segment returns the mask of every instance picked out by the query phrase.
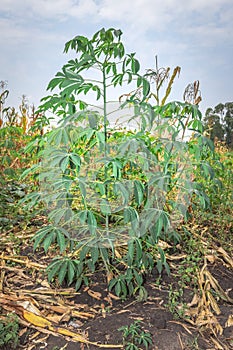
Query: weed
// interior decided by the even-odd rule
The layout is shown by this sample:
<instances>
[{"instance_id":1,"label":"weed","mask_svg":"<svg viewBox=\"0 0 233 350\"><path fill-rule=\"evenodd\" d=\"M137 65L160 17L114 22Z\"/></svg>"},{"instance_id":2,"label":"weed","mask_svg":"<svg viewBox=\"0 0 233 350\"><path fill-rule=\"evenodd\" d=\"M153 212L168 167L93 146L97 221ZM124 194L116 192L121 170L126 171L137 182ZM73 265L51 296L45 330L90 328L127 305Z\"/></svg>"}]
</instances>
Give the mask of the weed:
<instances>
[{"instance_id":1,"label":"weed","mask_svg":"<svg viewBox=\"0 0 233 350\"><path fill-rule=\"evenodd\" d=\"M136 321L128 326L123 326L118 329L118 331L121 331L123 336L123 341L124 349L127 350L131 350L148 349L151 344L152 346L152 335L148 332L144 331L140 325L141 321L136 320Z\"/></svg>"},{"instance_id":2,"label":"weed","mask_svg":"<svg viewBox=\"0 0 233 350\"><path fill-rule=\"evenodd\" d=\"M202 350L199 346L198 342L198 338L196 335L193 339L189 339L186 346L187 346L187 350Z\"/></svg>"},{"instance_id":3,"label":"weed","mask_svg":"<svg viewBox=\"0 0 233 350\"><path fill-rule=\"evenodd\" d=\"M7 349L16 349L19 343L18 334L19 330L18 317L13 313L9 313L5 316L0 317L0 346L7 346Z\"/></svg>"},{"instance_id":4,"label":"weed","mask_svg":"<svg viewBox=\"0 0 233 350\"><path fill-rule=\"evenodd\" d=\"M186 304L182 302L183 292L183 288L179 286L179 285L174 288L172 285L170 285L168 297L168 301L165 305L173 315L175 319L180 318L184 318L185 316L185 312L187 308Z\"/></svg>"}]
</instances>

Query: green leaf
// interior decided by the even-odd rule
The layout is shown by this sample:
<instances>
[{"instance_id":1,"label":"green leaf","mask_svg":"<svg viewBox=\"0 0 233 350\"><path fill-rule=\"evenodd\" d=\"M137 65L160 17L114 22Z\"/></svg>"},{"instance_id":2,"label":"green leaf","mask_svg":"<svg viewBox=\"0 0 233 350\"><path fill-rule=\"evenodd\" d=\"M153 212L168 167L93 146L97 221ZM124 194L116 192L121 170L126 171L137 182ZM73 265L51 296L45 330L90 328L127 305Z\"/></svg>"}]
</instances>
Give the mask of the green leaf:
<instances>
[{"instance_id":1,"label":"green leaf","mask_svg":"<svg viewBox=\"0 0 233 350\"><path fill-rule=\"evenodd\" d=\"M86 185L85 180L84 182L81 178L77 179L79 180L79 186L81 193L84 198L86 198Z\"/></svg>"},{"instance_id":2,"label":"green leaf","mask_svg":"<svg viewBox=\"0 0 233 350\"><path fill-rule=\"evenodd\" d=\"M109 263L109 252L107 248L99 248L99 251L103 261Z\"/></svg>"},{"instance_id":3,"label":"green leaf","mask_svg":"<svg viewBox=\"0 0 233 350\"><path fill-rule=\"evenodd\" d=\"M117 283L115 285L115 292L118 297L120 297L120 296L122 292L122 286L120 282L121 281L117 281Z\"/></svg>"},{"instance_id":4,"label":"green leaf","mask_svg":"<svg viewBox=\"0 0 233 350\"><path fill-rule=\"evenodd\" d=\"M61 285L65 278L67 274L68 270L67 271L68 260L64 261L60 269L58 276L58 280L60 285Z\"/></svg>"},{"instance_id":5,"label":"green leaf","mask_svg":"<svg viewBox=\"0 0 233 350\"><path fill-rule=\"evenodd\" d=\"M134 240L132 239L131 238L128 242L128 260L127 262L129 266L132 265L134 258L135 248L134 244Z\"/></svg>"},{"instance_id":6,"label":"green leaf","mask_svg":"<svg viewBox=\"0 0 233 350\"><path fill-rule=\"evenodd\" d=\"M143 100L147 97L150 91L150 84L144 77L142 81L143 89Z\"/></svg>"},{"instance_id":7,"label":"green leaf","mask_svg":"<svg viewBox=\"0 0 233 350\"><path fill-rule=\"evenodd\" d=\"M78 291L79 290L81 286L83 281L82 277L81 277L77 279L75 286L75 290Z\"/></svg>"},{"instance_id":8,"label":"green leaf","mask_svg":"<svg viewBox=\"0 0 233 350\"><path fill-rule=\"evenodd\" d=\"M66 246L66 241L64 235L61 231L58 230L56 239L59 247L60 248L60 252L63 252L65 250Z\"/></svg>"},{"instance_id":9,"label":"green leaf","mask_svg":"<svg viewBox=\"0 0 233 350\"><path fill-rule=\"evenodd\" d=\"M97 188L99 191L101 196L104 196L106 193L106 186L102 183L98 182L97 184Z\"/></svg>"},{"instance_id":10,"label":"green leaf","mask_svg":"<svg viewBox=\"0 0 233 350\"><path fill-rule=\"evenodd\" d=\"M49 284L53 279L58 273L58 272L63 264L63 261L59 260L57 262L57 259L54 263L53 261L50 265L49 264L47 268L48 274L48 278Z\"/></svg>"},{"instance_id":11,"label":"green leaf","mask_svg":"<svg viewBox=\"0 0 233 350\"><path fill-rule=\"evenodd\" d=\"M54 232L52 232L48 234L44 240L43 245L45 251L47 254L47 252L49 248L52 244L54 241Z\"/></svg>"},{"instance_id":12,"label":"green leaf","mask_svg":"<svg viewBox=\"0 0 233 350\"><path fill-rule=\"evenodd\" d=\"M144 195L144 187L141 181L137 180L135 180L134 183L134 194L137 205L141 205L142 201L143 203Z\"/></svg>"},{"instance_id":13,"label":"green leaf","mask_svg":"<svg viewBox=\"0 0 233 350\"><path fill-rule=\"evenodd\" d=\"M71 153L70 155L69 153L69 157L74 165L76 166L76 169L79 169L81 165L81 159L79 155L75 153Z\"/></svg>"},{"instance_id":14,"label":"green leaf","mask_svg":"<svg viewBox=\"0 0 233 350\"><path fill-rule=\"evenodd\" d=\"M42 227L41 229L37 231L37 232L33 238L34 242L35 240L34 244L33 249L36 250L38 246L42 243L48 234L52 231L53 227L50 225L48 226Z\"/></svg>"},{"instance_id":15,"label":"green leaf","mask_svg":"<svg viewBox=\"0 0 233 350\"><path fill-rule=\"evenodd\" d=\"M80 220L81 224L85 224L87 220L88 211L86 210L82 210L78 212L78 216Z\"/></svg>"},{"instance_id":16,"label":"green leaf","mask_svg":"<svg viewBox=\"0 0 233 350\"><path fill-rule=\"evenodd\" d=\"M136 253L135 260L138 262L140 262L142 257L143 250L141 242L138 238L135 238L135 243Z\"/></svg>"},{"instance_id":17,"label":"green leaf","mask_svg":"<svg viewBox=\"0 0 233 350\"><path fill-rule=\"evenodd\" d=\"M82 246L81 251L80 249L79 257L81 262L85 260L86 260L86 258L90 250L90 247L88 246Z\"/></svg>"},{"instance_id":18,"label":"green leaf","mask_svg":"<svg viewBox=\"0 0 233 350\"><path fill-rule=\"evenodd\" d=\"M143 280L142 275L137 272L135 268L133 272L134 274L134 276L138 285L141 286L143 282Z\"/></svg>"},{"instance_id":19,"label":"green leaf","mask_svg":"<svg viewBox=\"0 0 233 350\"><path fill-rule=\"evenodd\" d=\"M113 278L114 279L111 279L108 285L108 288L110 292L116 284L117 283L117 279Z\"/></svg>"},{"instance_id":20,"label":"green leaf","mask_svg":"<svg viewBox=\"0 0 233 350\"><path fill-rule=\"evenodd\" d=\"M105 136L104 132L102 132L98 131L97 133L96 131L96 136L99 143L101 144L105 144Z\"/></svg>"},{"instance_id":21,"label":"green leaf","mask_svg":"<svg viewBox=\"0 0 233 350\"><path fill-rule=\"evenodd\" d=\"M88 260L87 263L87 265L90 271L93 273L95 272L95 265L92 260Z\"/></svg>"},{"instance_id":22,"label":"green leaf","mask_svg":"<svg viewBox=\"0 0 233 350\"><path fill-rule=\"evenodd\" d=\"M159 259L158 258L156 266L159 273L160 275L162 272L163 265L161 260Z\"/></svg>"},{"instance_id":23,"label":"green leaf","mask_svg":"<svg viewBox=\"0 0 233 350\"><path fill-rule=\"evenodd\" d=\"M91 257L93 264L95 264L99 258L99 248L97 247L92 247L90 250Z\"/></svg>"},{"instance_id":24,"label":"green leaf","mask_svg":"<svg viewBox=\"0 0 233 350\"><path fill-rule=\"evenodd\" d=\"M100 205L100 209L103 214L106 215L110 215L111 213L111 208L107 200L105 199L101 199Z\"/></svg>"},{"instance_id":25,"label":"green leaf","mask_svg":"<svg viewBox=\"0 0 233 350\"><path fill-rule=\"evenodd\" d=\"M87 215L87 223L89 227L90 231L92 234L96 232L97 224L97 223L94 213L92 211L88 210Z\"/></svg>"},{"instance_id":26,"label":"green leaf","mask_svg":"<svg viewBox=\"0 0 233 350\"><path fill-rule=\"evenodd\" d=\"M60 167L63 172L65 173L66 169L67 170L69 162L69 155L68 155L62 159L59 164Z\"/></svg>"},{"instance_id":27,"label":"green leaf","mask_svg":"<svg viewBox=\"0 0 233 350\"><path fill-rule=\"evenodd\" d=\"M76 268L74 262L70 260L69 262L68 260L67 275L68 281L68 285L69 285L73 282L76 270Z\"/></svg>"},{"instance_id":28,"label":"green leaf","mask_svg":"<svg viewBox=\"0 0 233 350\"><path fill-rule=\"evenodd\" d=\"M140 65L138 60L136 59L132 59L131 65L131 69L133 73L133 74L137 74L140 69Z\"/></svg>"},{"instance_id":29,"label":"green leaf","mask_svg":"<svg viewBox=\"0 0 233 350\"><path fill-rule=\"evenodd\" d=\"M142 84L143 78L140 76L138 76L137 81L137 87L139 88Z\"/></svg>"}]
</instances>

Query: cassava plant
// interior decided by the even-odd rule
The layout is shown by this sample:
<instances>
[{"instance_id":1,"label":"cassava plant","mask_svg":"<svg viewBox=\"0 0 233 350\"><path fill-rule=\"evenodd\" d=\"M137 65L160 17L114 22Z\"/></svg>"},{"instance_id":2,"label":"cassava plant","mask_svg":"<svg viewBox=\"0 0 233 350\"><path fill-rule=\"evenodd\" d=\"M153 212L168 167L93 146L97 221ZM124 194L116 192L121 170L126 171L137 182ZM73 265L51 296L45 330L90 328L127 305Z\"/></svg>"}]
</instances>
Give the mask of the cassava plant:
<instances>
[{"instance_id":1,"label":"cassava plant","mask_svg":"<svg viewBox=\"0 0 233 350\"><path fill-rule=\"evenodd\" d=\"M127 55L121 39L122 31L111 28L99 30L91 39L83 36L77 36L65 44L65 54L72 49L77 57L68 61L49 83L48 90L58 91L43 99L39 111L44 113L49 110L56 114L57 126L40 137L41 141L37 143L39 163L32 171L39 173L40 191L28 195L27 199L32 206L41 200L47 208L49 224L41 228L34 237L34 249L42 246L46 253L51 246L58 245L61 254L47 267L49 281L57 279L60 284L66 281L69 285L75 283L77 290L83 283L88 283L87 272L94 272L100 264L105 266L110 290L114 289L117 295L123 298L136 293L142 299L146 297L146 292L143 286L144 274L152 269L156 263L159 273L164 267L169 273L169 268L164 251L158 245L160 239L172 241L180 240L175 227L181 220L188 218L193 199L207 205L208 201L201 185L195 181L195 172L203 156L203 151L210 146L202 135L202 128L201 114L197 106L185 103L175 102L154 106L149 103L150 87L147 74L140 74L140 64L133 53ZM112 111L107 108L113 90L126 88L134 93L123 94L126 98L116 111L119 115L133 109L130 119L133 123L131 128L117 124L113 127L111 120ZM99 106L83 100L87 94L93 101L93 94ZM192 136L190 141L183 138L189 129Z\"/></svg>"}]
</instances>

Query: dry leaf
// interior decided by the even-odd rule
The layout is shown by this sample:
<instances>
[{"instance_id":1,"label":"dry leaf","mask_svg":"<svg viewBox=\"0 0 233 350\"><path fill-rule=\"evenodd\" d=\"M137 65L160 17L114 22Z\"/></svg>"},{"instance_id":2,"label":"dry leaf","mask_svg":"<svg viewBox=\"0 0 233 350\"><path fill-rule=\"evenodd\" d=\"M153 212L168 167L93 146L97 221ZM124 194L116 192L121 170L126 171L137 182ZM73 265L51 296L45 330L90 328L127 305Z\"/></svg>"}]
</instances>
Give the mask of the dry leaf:
<instances>
[{"instance_id":1,"label":"dry leaf","mask_svg":"<svg viewBox=\"0 0 233 350\"><path fill-rule=\"evenodd\" d=\"M25 310L23 310L23 316L25 320L29 322L35 326L43 328L49 327L48 328L53 324L50 321L45 318L41 316L36 315L29 311Z\"/></svg>"},{"instance_id":2,"label":"dry leaf","mask_svg":"<svg viewBox=\"0 0 233 350\"><path fill-rule=\"evenodd\" d=\"M225 324L225 327L229 327L233 326L233 315L229 315L228 319Z\"/></svg>"},{"instance_id":3,"label":"dry leaf","mask_svg":"<svg viewBox=\"0 0 233 350\"><path fill-rule=\"evenodd\" d=\"M87 292L90 296L98 300L101 300L102 296L102 294L98 292L92 291L94 290L89 289Z\"/></svg>"}]
</instances>

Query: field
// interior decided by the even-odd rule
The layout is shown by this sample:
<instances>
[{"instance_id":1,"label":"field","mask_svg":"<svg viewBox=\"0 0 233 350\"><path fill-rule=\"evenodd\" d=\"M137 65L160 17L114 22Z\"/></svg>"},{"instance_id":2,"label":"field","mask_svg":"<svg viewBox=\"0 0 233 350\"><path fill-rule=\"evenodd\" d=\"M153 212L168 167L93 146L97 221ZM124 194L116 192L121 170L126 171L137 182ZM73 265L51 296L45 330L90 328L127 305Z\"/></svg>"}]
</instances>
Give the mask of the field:
<instances>
[{"instance_id":1,"label":"field","mask_svg":"<svg viewBox=\"0 0 233 350\"><path fill-rule=\"evenodd\" d=\"M188 85L184 102L167 102L174 80L181 70L177 66L169 77L170 68L157 68L140 75L140 64L133 54L126 54L121 39L122 31L112 29L99 31L90 39L78 36L66 43L64 51L74 50L78 58L68 61L50 82L47 89L53 94L43 98L37 111L29 108L23 98L19 114L13 109L1 109L0 142L1 150L0 207L0 268L0 349L51 350L93 349L156 350L229 350L233 348L233 299L232 218L233 154L230 145L232 134L230 127L232 103L221 105L222 116L227 105L227 128L225 143L212 137L213 125L210 110L206 124L199 109L199 81ZM109 89L124 86L131 92L121 94L115 115L122 115L123 108L134 110L129 123L112 125L107 107ZM82 99L90 93L94 93L99 110ZM98 71L100 76L95 80L84 74L88 71ZM48 113L56 116L57 123L52 123ZM167 83L164 94L159 90Z\"/></svg>"}]
</instances>

